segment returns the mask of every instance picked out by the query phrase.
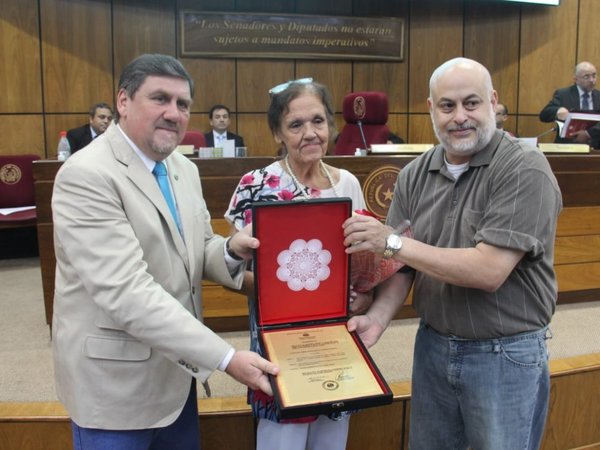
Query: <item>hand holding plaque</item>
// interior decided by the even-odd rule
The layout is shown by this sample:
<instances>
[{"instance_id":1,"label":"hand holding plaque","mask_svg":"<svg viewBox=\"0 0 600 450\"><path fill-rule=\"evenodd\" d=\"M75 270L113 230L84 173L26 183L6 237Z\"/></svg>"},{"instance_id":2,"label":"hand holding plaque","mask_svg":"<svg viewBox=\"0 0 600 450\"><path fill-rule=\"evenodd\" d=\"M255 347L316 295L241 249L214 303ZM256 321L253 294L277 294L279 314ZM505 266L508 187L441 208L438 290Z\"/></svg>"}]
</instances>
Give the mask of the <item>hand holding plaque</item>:
<instances>
[{"instance_id":1,"label":"hand holding plaque","mask_svg":"<svg viewBox=\"0 0 600 450\"><path fill-rule=\"evenodd\" d=\"M350 276L351 284L357 292L367 292L390 277L405 265L403 263L394 259L386 259L369 251L362 251L351 255L351 274ZM412 234L409 221L403 221L398 228L397 232L406 237L412 237ZM354 213L376 217L368 211L364 210L358 210Z\"/></svg>"}]
</instances>

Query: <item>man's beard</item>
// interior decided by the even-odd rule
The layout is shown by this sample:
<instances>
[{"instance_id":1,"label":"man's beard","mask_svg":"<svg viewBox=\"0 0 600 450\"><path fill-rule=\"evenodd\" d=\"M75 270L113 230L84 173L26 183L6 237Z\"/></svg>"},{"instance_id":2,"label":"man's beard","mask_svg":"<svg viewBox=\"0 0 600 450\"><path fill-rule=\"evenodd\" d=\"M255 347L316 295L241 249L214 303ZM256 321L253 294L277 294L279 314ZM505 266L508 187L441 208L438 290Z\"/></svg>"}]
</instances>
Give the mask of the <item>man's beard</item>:
<instances>
[{"instance_id":1,"label":"man's beard","mask_svg":"<svg viewBox=\"0 0 600 450\"><path fill-rule=\"evenodd\" d=\"M449 127L442 131L437 125L432 116L433 129L438 140L446 150L459 155L467 156L475 154L482 150L491 140L496 129L495 116L494 112L490 110L490 115L478 126L470 120L459 126L455 125ZM450 135L450 131L474 128L476 133L475 138L463 139L452 139Z\"/></svg>"}]
</instances>

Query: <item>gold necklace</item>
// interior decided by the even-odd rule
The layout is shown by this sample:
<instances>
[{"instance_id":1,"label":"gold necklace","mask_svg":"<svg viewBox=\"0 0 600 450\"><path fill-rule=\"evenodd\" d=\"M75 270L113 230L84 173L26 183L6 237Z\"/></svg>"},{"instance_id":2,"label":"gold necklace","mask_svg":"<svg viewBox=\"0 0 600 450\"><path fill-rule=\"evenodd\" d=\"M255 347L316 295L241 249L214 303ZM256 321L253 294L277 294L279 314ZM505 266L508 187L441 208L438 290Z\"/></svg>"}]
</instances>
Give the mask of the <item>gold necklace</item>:
<instances>
[{"instance_id":1,"label":"gold necklace","mask_svg":"<svg viewBox=\"0 0 600 450\"><path fill-rule=\"evenodd\" d=\"M288 161L288 156L286 156L284 160L285 165L287 170L296 186L301 192L305 199L310 199L310 196L307 192L307 187L299 182L297 178L291 168ZM329 171L323 161L319 159L320 166L326 176L335 195L335 197L339 197L339 195L336 188L332 177Z\"/></svg>"}]
</instances>

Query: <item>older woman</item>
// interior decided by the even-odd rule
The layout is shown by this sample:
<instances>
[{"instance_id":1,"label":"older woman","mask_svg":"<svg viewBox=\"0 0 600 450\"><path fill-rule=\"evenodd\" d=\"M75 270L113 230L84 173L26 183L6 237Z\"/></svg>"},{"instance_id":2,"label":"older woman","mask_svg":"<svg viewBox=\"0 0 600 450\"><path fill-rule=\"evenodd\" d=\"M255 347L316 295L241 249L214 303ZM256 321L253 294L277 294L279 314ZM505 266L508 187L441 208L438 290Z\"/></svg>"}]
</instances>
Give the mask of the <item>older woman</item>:
<instances>
[{"instance_id":1,"label":"older woman","mask_svg":"<svg viewBox=\"0 0 600 450\"><path fill-rule=\"evenodd\" d=\"M351 197L354 209L365 209L365 204L360 184L354 175L343 169L339 169L325 164L322 159L326 152L334 130L333 110L329 93L326 87L309 79L301 79L279 85L269 91L271 99L268 115L268 123L276 142L284 148L285 158L264 168L252 171L242 177L233 195L225 217L238 230L251 222L251 207L253 202L335 197ZM259 420L257 436L257 449L342 449L346 447L349 419L349 415L344 413L334 416L316 416L290 421L278 421L273 399L258 391L249 391L248 399L254 414ZM254 299L249 297L251 348L259 353L263 353L257 338L257 319ZM369 295L353 293L352 311L357 312L366 307L370 300ZM248 280L252 282L251 273L248 273Z\"/></svg>"}]
</instances>

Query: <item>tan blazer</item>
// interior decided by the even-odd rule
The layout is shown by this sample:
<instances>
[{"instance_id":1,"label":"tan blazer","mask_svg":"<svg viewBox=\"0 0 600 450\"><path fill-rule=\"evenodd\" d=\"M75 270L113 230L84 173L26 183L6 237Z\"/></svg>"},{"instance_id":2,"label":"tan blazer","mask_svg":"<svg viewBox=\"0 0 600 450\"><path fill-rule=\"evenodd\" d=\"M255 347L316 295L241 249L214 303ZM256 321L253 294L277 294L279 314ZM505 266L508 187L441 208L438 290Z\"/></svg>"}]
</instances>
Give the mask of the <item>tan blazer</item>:
<instances>
[{"instance_id":1,"label":"tan blazer","mask_svg":"<svg viewBox=\"0 0 600 450\"><path fill-rule=\"evenodd\" d=\"M213 234L196 166L181 154L174 153L166 159L170 179L180 214L185 240L180 235L155 179L113 123L105 133L66 161L56 176L52 201L54 228L54 246L57 260L52 334L57 392L73 420L80 426L107 429L134 429L164 426L175 420L185 403L193 376L203 381L214 371L231 347L202 323L201 280L205 278L232 287L241 286L243 273L242 266L233 280L224 263L224 238Z\"/></svg>"}]
</instances>

